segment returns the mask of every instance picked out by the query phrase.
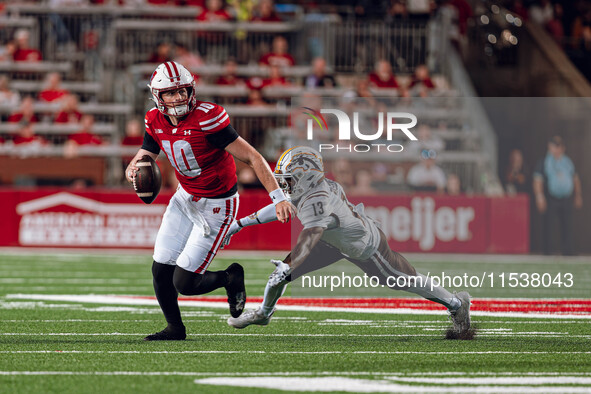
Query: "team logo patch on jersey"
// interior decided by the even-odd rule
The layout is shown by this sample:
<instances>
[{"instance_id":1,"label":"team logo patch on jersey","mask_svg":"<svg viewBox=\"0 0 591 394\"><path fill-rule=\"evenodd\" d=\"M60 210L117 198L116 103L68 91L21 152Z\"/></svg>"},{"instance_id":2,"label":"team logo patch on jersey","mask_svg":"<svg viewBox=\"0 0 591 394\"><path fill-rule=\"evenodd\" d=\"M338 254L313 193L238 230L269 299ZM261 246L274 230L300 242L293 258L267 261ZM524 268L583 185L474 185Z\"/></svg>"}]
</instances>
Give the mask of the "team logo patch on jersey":
<instances>
[{"instance_id":1,"label":"team logo patch on jersey","mask_svg":"<svg viewBox=\"0 0 591 394\"><path fill-rule=\"evenodd\" d=\"M214 214L218 214L220 212L221 208L219 207L215 207L214 209L213 207L213 212Z\"/></svg>"}]
</instances>

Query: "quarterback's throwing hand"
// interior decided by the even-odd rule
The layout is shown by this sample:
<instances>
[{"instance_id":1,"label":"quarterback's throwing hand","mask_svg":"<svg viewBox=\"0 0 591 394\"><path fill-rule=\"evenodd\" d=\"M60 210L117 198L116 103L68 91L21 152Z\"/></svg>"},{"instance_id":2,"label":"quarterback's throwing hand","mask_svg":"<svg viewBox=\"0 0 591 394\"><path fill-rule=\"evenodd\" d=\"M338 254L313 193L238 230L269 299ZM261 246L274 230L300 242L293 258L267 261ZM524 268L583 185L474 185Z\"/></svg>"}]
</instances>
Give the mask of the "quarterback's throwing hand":
<instances>
[{"instance_id":1,"label":"quarterback's throwing hand","mask_svg":"<svg viewBox=\"0 0 591 394\"><path fill-rule=\"evenodd\" d=\"M295 210L292 204L288 201L282 201L275 206L277 218L281 223L285 223L289 222L290 216L291 215L295 212Z\"/></svg>"},{"instance_id":2,"label":"quarterback's throwing hand","mask_svg":"<svg viewBox=\"0 0 591 394\"><path fill-rule=\"evenodd\" d=\"M126 169L125 172L126 179L131 183L133 182L133 178L136 176L136 172L140 169L134 164L138 161L134 158L130 163Z\"/></svg>"}]
</instances>

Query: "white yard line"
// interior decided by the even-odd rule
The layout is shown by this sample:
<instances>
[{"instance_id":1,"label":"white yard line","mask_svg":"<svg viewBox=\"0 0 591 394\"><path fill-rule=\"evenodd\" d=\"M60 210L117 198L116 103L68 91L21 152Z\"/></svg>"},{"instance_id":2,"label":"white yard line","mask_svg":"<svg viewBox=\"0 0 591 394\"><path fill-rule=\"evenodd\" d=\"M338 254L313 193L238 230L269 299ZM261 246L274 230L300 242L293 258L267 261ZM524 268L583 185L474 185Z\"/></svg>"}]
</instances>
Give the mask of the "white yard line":
<instances>
[{"instance_id":1,"label":"white yard line","mask_svg":"<svg viewBox=\"0 0 591 394\"><path fill-rule=\"evenodd\" d=\"M121 305L127 305L158 306L157 300L150 298L137 298L126 296L104 295L93 295L83 294L79 295L57 294L9 294L4 298L9 299L70 302ZM362 308L334 307L307 306L301 305L279 305L278 310L295 311L330 312L367 313L382 314L446 315L446 312L442 310L423 310L415 309ZM473 311L470 316L513 317L544 319L591 319L591 314L585 315L574 314L538 313L510 312L495 312ZM179 303L181 306L226 309L228 304L221 302L181 300ZM260 305L257 303L247 303L246 308L255 308ZM544 300L536 300L542 302Z\"/></svg>"},{"instance_id":2,"label":"white yard line","mask_svg":"<svg viewBox=\"0 0 591 394\"><path fill-rule=\"evenodd\" d=\"M401 384L396 381L358 379L346 377L329 376L325 377L281 377L269 376L267 377L214 377L198 379L194 383L208 385L275 389L273 390L328 392L338 391L347 392L383 392L414 393L418 392L441 393L503 393L508 392L531 393L588 393L590 387L562 386L541 386L528 383L530 378L521 378L518 385L508 386L486 385L471 386L429 385L411 385Z\"/></svg>"},{"instance_id":3,"label":"white yard line","mask_svg":"<svg viewBox=\"0 0 591 394\"><path fill-rule=\"evenodd\" d=\"M295 334L279 333L202 333L198 334L190 334L189 337L197 338L206 337L269 337L312 337L372 337L376 338L383 337L407 337L411 336L416 337L427 337L440 338L442 334L419 334L415 333L397 334L355 334L351 333L343 334L318 334L320 333L305 334L293 333ZM104 333L55 332L25 333L12 333L0 333L0 336L145 336L147 333L122 333L118 332ZM526 333L520 334L519 332L515 333L511 332L503 333L494 332L496 333L490 333L476 334L480 336L502 337L515 336L529 336L558 338L568 336L565 334L556 334L552 333L546 334L542 332ZM591 339L591 335L568 335L569 338L576 338ZM591 352L573 352L583 354L591 354ZM548 354L555 353L562 353L560 352L550 352ZM547 353L543 352L539 354L546 354ZM538 354L533 351L532 354Z\"/></svg>"}]
</instances>

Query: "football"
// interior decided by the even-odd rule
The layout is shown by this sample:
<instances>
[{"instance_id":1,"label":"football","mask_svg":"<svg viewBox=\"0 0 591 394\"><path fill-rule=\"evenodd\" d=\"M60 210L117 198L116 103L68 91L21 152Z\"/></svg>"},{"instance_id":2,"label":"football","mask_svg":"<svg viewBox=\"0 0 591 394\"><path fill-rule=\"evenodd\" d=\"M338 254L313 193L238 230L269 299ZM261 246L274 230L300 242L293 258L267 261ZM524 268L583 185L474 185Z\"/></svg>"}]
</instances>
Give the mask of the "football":
<instances>
[{"instance_id":1,"label":"football","mask_svg":"<svg viewBox=\"0 0 591 394\"><path fill-rule=\"evenodd\" d=\"M137 195L144 203L149 204L153 202L159 193L161 186L161 174L158 166L154 160L149 156L145 155L137 161L136 165L139 169L136 173L136 175L133 179L133 186Z\"/></svg>"}]
</instances>

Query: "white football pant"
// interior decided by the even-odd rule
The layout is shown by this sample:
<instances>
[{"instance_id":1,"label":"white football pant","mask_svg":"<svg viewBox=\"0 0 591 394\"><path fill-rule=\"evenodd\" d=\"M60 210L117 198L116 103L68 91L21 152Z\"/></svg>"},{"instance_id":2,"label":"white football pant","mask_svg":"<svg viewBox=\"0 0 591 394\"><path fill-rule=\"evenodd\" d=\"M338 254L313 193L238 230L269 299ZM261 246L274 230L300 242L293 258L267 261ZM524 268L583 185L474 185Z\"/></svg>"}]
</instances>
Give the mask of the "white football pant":
<instances>
[{"instance_id":1,"label":"white football pant","mask_svg":"<svg viewBox=\"0 0 591 394\"><path fill-rule=\"evenodd\" d=\"M156 238L153 257L154 261L164 264L177 265L186 270L197 273L205 272L216 254L232 222L237 214L239 203L238 193L228 198L217 199L193 197L180 186L169 202Z\"/></svg>"}]
</instances>

